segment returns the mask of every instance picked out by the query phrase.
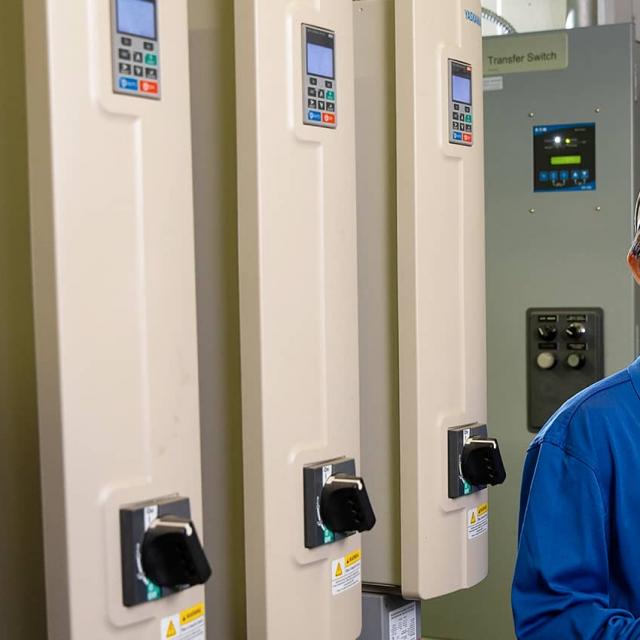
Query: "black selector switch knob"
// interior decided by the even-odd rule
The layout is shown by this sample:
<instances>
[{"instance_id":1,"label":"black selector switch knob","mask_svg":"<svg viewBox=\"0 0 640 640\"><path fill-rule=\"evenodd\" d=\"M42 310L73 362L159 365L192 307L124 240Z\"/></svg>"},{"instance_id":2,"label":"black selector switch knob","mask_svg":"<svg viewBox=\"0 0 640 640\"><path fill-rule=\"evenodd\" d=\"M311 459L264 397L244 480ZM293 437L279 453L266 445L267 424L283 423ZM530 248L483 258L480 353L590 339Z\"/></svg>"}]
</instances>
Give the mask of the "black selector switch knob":
<instances>
[{"instance_id":1,"label":"black selector switch knob","mask_svg":"<svg viewBox=\"0 0 640 640\"><path fill-rule=\"evenodd\" d=\"M586 363L586 359L584 355L579 353L571 353L566 360L567 365L571 368L577 370L582 369Z\"/></svg>"},{"instance_id":2,"label":"black selector switch knob","mask_svg":"<svg viewBox=\"0 0 640 640\"><path fill-rule=\"evenodd\" d=\"M211 569L193 523L189 520L172 516L163 516L153 522L144 537L141 550L142 567L145 574L152 582L161 587L177 589L206 583L211 575Z\"/></svg>"},{"instance_id":3,"label":"black selector switch knob","mask_svg":"<svg viewBox=\"0 0 640 640\"><path fill-rule=\"evenodd\" d=\"M566 330L567 335L572 338L582 338L586 333L586 328L584 324L579 322L576 322L569 324Z\"/></svg>"},{"instance_id":4,"label":"black selector switch knob","mask_svg":"<svg viewBox=\"0 0 640 640\"><path fill-rule=\"evenodd\" d=\"M320 499L320 516L325 526L334 533L343 533L362 532L371 530L377 521L363 480L360 478L343 474L336 474L328 479L323 488Z\"/></svg>"},{"instance_id":5,"label":"black selector switch knob","mask_svg":"<svg viewBox=\"0 0 640 640\"><path fill-rule=\"evenodd\" d=\"M539 338L546 342L552 341L556 338L557 334L557 327L550 325L546 325L538 327L537 331Z\"/></svg>"},{"instance_id":6,"label":"black selector switch knob","mask_svg":"<svg viewBox=\"0 0 640 640\"><path fill-rule=\"evenodd\" d=\"M487 485L500 485L506 480L506 472L497 440L490 438L486 439L472 438L464 446L461 458L461 469L462 475L467 482L474 486Z\"/></svg>"}]
</instances>

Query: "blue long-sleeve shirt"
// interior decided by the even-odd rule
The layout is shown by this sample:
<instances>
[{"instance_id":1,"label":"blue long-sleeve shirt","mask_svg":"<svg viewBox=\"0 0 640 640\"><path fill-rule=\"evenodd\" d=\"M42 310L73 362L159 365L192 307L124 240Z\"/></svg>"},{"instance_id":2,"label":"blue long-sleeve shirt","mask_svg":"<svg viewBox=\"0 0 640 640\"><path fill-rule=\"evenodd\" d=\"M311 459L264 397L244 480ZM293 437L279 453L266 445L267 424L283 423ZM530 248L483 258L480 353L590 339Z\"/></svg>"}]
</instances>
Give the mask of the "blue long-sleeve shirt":
<instances>
[{"instance_id":1,"label":"blue long-sleeve shirt","mask_svg":"<svg viewBox=\"0 0 640 640\"><path fill-rule=\"evenodd\" d=\"M512 602L517 637L521 640L621 640L640 639L640 358L628 368L583 391L564 405L535 438L527 453L522 484L518 553L512 591Z\"/></svg>"}]
</instances>

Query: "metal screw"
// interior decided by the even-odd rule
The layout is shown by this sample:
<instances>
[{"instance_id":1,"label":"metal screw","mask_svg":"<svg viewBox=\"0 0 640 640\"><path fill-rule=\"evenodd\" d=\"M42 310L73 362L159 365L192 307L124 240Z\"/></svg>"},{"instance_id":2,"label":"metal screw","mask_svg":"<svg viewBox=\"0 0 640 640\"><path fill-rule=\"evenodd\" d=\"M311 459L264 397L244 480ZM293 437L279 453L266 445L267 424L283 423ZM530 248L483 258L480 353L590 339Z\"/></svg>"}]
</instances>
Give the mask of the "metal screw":
<instances>
[{"instance_id":1,"label":"metal screw","mask_svg":"<svg viewBox=\"0 0 640 640\"><path fill-rule=\"evenodd\" d=\"M600 212L602 209L603 208L599 205L595 207L595 211L598 212Z\"/></svg>"},{"instance_id":2,"label":"metal screw","mask_svg":"<svg viewBox=\"0 0 640 640\"><path fill-rule=\"evenodd\" d=\"M595 113L600 113L601 111L602 110L598 107L594 109Z\"/></svg>"},{"instance_id":3,"label":"metal screw","mask_svg":"<svg viewBox=\"0 0 640 640\"><path fill-rule=\"evenodd\" d=\"M529 118L533 118L535 117L535 113L533 112L529 112L528 116Z\"/></svg>"},{"instance_id":4,"label":"metal screw","mask_svg":"<svg viewBox=\"0 0 640 640\"><path fill-rule=\"evenodd\" d=\"M535 208L530 208L529 211L529 213L534 214L535 212Z\"/></svg>"}]
</instances>

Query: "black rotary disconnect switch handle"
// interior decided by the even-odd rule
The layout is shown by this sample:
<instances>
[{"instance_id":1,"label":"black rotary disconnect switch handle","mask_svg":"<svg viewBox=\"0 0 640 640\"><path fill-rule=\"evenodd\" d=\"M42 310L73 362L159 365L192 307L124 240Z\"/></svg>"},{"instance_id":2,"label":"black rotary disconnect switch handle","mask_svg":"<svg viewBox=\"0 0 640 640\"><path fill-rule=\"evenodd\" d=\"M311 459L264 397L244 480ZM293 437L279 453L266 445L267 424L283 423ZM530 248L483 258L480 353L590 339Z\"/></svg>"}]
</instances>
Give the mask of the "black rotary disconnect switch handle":
<instances>
[{"instance_id":1,"label":"black rotary disconnect switch handle","mask_svg":"<svg viewBox=\"0 0 640 640\"><path fill-rule=\"evenodd\" d=\"M320 517L327 528L334 533L345 533L369 531L375 526L376 519L364 482L362 478L341 474L336 474L328 479L322 491L320 501Z\"/></svg>"},{"instance_id":2,"label":"black rotary disconnect switch handle","mask_svg":"<svg viewBox=\"0 0 640 640\"><path fill-rule=\"evenodd\" d=\"M466 481L475 486L488 485L496 486L503 483L506 479L506 472L498 444L496 439L489 439L472 438L464 446L461 458L461 469L462 475Z\"/></svg>"},{"instance_id":3,"label":"black rotary disconnect switch handle","mask_svg":"<svg viewBox=\"0 0 640 640\"><path fill-rule=\"evenodd\" d=\"M160 587L173 588L188 587L206 583L211 575L211 569L193 524L190 520L173 516L162 516L153 522L144 537L141 550L142 567L145 574L150 580Z\"/></svg>"}]
</instances>

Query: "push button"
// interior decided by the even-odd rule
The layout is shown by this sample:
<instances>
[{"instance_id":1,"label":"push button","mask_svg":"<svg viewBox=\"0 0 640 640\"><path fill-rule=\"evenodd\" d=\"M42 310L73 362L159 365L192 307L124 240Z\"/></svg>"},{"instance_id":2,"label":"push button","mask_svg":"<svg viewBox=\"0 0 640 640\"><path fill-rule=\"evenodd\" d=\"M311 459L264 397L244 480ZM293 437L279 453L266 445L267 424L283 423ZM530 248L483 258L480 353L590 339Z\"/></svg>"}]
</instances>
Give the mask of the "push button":
<instances>
[{"instance_id":1,"label":"push button","mask_svg":"<svg viewBox=\"0 0 640 640\"><path fill-rule=\"evenodd\" d=\"M118 84L121 89L129 91L138 91L138 82L136 79L132 78L121 77Z\"/></svg>"},{"instance_id":2,"label":"push button","mask_svg":"<svg viewBox=\"0 0 640 640\"><path fill-rule=\"evenodd\" d=\"M549 180L549 172L547 171L540 171L538 175L538 180L541 182L548 182Z\"/></svg>"},{"instance_id":3,"label":"push button","mask_svg":"<svg viewBox=\"0 0 640 640\"><path fill-rule=\"evenodd\" d=\"M318 97L320 98L324 98L325 96L325 91L323 89L319 89L318 92Z\"/></svg>"},{"instance_id":4,"label":"push button","mask_svg":"<svg viewBox=\"0 0 640 640\"><path fill-rule=\"evenodd\" d=\"M333 88L333 82L329 80L326 80L325 83L325 87L330 89Z\"/></svg>"},{"instance_id":5,"label":"push button","mask_svg":"<svg viewBox=\"0 0 640 640\"><path fill-rule=\"evenodd\" d=\"M463 136L463 141L467 143L471 143L472 141L472 135L467 133L464 133Z\"/></svg>"},{"instance_id":6,"label":"push button","mask_svg":"<svg viewBox=\"0 0 640 640\"><path fill-rule=\"evenodd\" d=\"M472 131L472 126L468 124L466 125L465 126L465 131L470 132Z\"/></svg>"},{"instance_id":7,"label":"push button","mask_svg":"<svg viewBox=\"0 0 640 640\"><path fill-rule=\"evenodd\" d=\"M123 60L131 60L131 53L129 50L125 49L119 49L119 58Z\"/></svg>"},{"instance_id":8,"label":"push button","mask_svg":"<svg viewBox=\"0 0 640 640\"><path fill-rule=\"evenodd\" d=\"M321 100L319 100L318 103L318 108L321 110L325 110L325 102Z\"/></svg>"},{"instance_id":9,"label":"push button","mask_svg":"<svg viewBox=\"0 0 640 640\"><path fill-rule=\"evenodd\" d=\"M469 106L465 106L464 111L465 109L465 113L470 113L470 108Z\"/></svg>"},{"instance_id":10,"label":"push button","mask_svg":"<svg viewBox=\"0 0 640 640\"><path fill-rule=\"evenodd\" d=\"M140 52L134 52L133 57L133 61L135 62L139 62L141 63L143 59L143 54Z\"/></svg>"},{"instance_id":11,"label":"push button","mask_svg":"<svg viewBox=\"0 0 640 640\"><path fill-rule=\"evenodd\" d=\"M119 66L119 72L120 74L129 75L131 74L131 65L127 63L120 63Z\"/></svg>"},{"instance_id":12,"label":"push button","mask_svg":"<svg viewBox=\"0 0 640 640\"><path fill-rule=\"evenodd\" d=\"M326 99L329 100L335 100L335 95L334 91L331 90L326 92Z\"/></svg>"},{"instance_id":13,"label":"push button","mask_svg":"<svg viewBox=\"0 0 640 640\"><path fill-rule=\"evenodd\" d=\"M458 103L454 103L454 105L453 106L455 111L459 111L460 109L460 105Z\"/></svg>"},{"instance_id":14,"label":"push button","mask_svg":"<svg viewBox=\"0 0 640 640\"><path fill-rule=\"evenodd\" d=\"M460 113L459 115L457 112L454 112L452 115L453 120L457 121L459 118Z\"/></svg>"},{"instance_id":15,"label":"push button","mask_svg":"<svg viewBox=\"0 0 640 640\"><path fill-rule=\"evenodd\" d=\"M452 126L454 130L458 130L459 129L459 125L458 122L453 121Z\"/></svg>"},{"instance_id":16,"label":"push button","mask_svg":"<svg viewBox=\"0 0 640 640\"><path fill-rule=\"evenodd\" d=\"M144 49L148 51L153 51L154 49L154 44L150 42L144 42Z\"/></svg>"},{"instance_id":17,"label":"push button","mask_svg":"<svg viewBox=\"0 0 640 640\"><path fill-rule=\"evenodd\" d=\"M146 78L153 79L157 79L157 71L155 68L151 68L147 67L145 70L145 74Z\"/></svg>"},{"instance_id":18,"label":"push button","mask_svg":"<svg viewBox=\"0 0 640 640\"><path fill-rule=\"evenodd\" d=\"M131 38L126 37L122 37L121 41L122 45L127 46L127 47L132 45L132 41Z\"/></svg>"},{"instance_id":19,"label":"push button","mask_svg":"<svg viewBox=\"0 0 640 640\"><path fill-rule=\"evenodd\" d=\"M453 132L453 140L457 141L461 141L462 139L462 134L459 132Z\"/></svg>"},{"instance_id":20,"label":"push button","mask_svg":"<svg viewBox=\"0 0 640 640\"><path fill-rule=\"evenodd\" d=\"M310 121L317 122L321 122L322 118L321 119L321 114L319 111L311 110L309 111L308 112L308 120Z\"/></svg>"},{"instance_id":21,"label":"push button","mask_svg":"<svg viewBox=\"0 0 640 640\"><path fill-rule=\"evenodd\" d=\"M330 112L334 112L335 110L335 104L331 102L327 102L326 105L326 110Z\"/></svg>"},{"instance_id":22,"label":"push button","mask_svg":"<svg viewBox=\"0 0 640 640\"><path fill-rule=\"evenodd\" d=\"M142 93L157 95L158 93L158 83L144 80L140 84L140 89Z\"/></svg>"},{"instance_id":23,"label":"push button","mask_svg":"<svg viewBox=\"0 0 640 640\"><path fill-rule=\"evenodd\" d=\"M324 123L331 124L335 124L336 120L335 119L335 114L325 113L322 116L322 120Z\"/></svg>"},{"instance_id":24,"label":"push button","mask_svg":"<svg viewBox=\"0 0 640 640\"><path fill-rule=\"evenodd\" d=\"M311 108L315 109L317 106L317 101L314 99L308 99L308 107Z\"/></svg>"},{"instance_id":25,"label":"push button","mask_svg":"<svg viewBox=\"0 0 640 640\"><path fill-rule=\"evenodd\" d=\"M139 66L135 65L137 66L134 66L134 75L137 77L142 77L143 75L143 67Z\"/></svg>"},{"instance_id":26,"label":"push button","mask_svg":"<svg viewBox=\"0 0 640 640\"><path fill-rule=\"evenodd\" d=\"M317 84L317 78L312 78L314 77L310 78L309 77L309 82L311 85L316 86Z\"/></svg>"},{"instance_id":27,"label":"push button","mask_svg":"<svg viewBox=\"0 0 640 640\"><path fill-rule=\"evenodd\" d=\"M145 57L145 64L150 65L157 66L157 56L158 55L154 54L147 53Z\"/></svg>"},{"instance_id":28,"label":"push button","mask_svg":"<svg viewBox=\"0 0 640 640\"><path fill-rule=\"evenodd\" d=\"M309 88L308 89L308 96L314 97L317 95L317 91L315 88L311 87Z\"/></svg>"}]
</instances>

